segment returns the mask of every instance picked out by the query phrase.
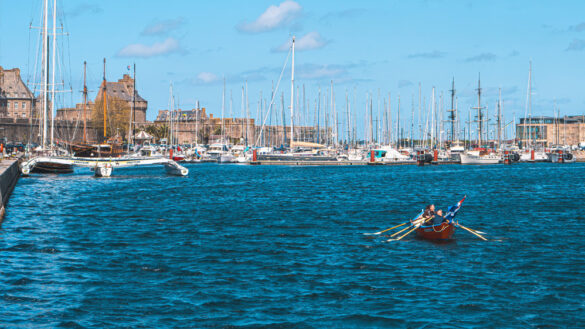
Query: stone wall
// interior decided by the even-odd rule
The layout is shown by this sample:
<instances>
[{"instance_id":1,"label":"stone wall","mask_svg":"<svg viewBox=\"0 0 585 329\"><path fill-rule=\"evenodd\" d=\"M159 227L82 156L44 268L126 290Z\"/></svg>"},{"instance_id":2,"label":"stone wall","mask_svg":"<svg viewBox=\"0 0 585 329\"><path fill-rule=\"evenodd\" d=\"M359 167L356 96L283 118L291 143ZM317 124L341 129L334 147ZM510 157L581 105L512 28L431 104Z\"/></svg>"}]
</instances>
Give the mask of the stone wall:
<instances>
[{"instance_id":1,"label":"stone wall","mask_svg":"<svg viewBox=\"0 0 585 329\"><path fill-rule=\"evenodd\" d=\"M20 176L20 172L17 160L2 160L0 163L0 223L1 223L5 213L5 207L14 188Z\"/></svg>"},{"instance_id":2,"label":"stone wall","mask_svg":"<svg viewBox=\"0 0 585 329\"><path fill-rule=\"evenodd\" d=\"M0 118L0 138L6 137L7 141L13 143L21 142L24 143L40 143L41 137L41 132L38 123L32 122L32 123L27 119L4 118ZM60 140L74 142L80 142L83 138L83 124L78 122L60 121L55 120L55 139ZM96 141L98 137L98 130L92 127L88 127L87 132L88 140L92 141ZM47 139L50 139L50 127L47 128Z\"/></svg>"}]
</instances>

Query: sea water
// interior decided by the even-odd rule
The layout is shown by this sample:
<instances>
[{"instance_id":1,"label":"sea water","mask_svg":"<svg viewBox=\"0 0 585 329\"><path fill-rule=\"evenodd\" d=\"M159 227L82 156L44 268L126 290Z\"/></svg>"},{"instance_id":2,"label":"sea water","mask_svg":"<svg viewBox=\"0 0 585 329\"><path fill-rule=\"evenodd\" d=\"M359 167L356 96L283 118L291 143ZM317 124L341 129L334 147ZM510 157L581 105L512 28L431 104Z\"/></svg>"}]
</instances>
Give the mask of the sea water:
<instances>
[{"instance_id":1,"label":"sea water","mask_svg":"<svg viewBox=\"0 0 585 329\"><path fill-rule=\"evenodd\" d=\"M0 327L69 328L367 328L438 328L442 327L479 328L582 327L585 316L585 164L542 164L487 165L302 167L226 165L207 164L189 165L189 177L166 176L163 168L115 169L111 178L94 178L88 169L80 169L69 175L43 175L21 178L12 195L0 233ZM405 222L431 202L443 210L468 195L457 217L462 225L487 233L488 242L458 228L452 242L438 243L417 239L413 233L400 241L386 242L388 235L368 236L364 232L375 232Z\"/></svg>"}]
</instances>

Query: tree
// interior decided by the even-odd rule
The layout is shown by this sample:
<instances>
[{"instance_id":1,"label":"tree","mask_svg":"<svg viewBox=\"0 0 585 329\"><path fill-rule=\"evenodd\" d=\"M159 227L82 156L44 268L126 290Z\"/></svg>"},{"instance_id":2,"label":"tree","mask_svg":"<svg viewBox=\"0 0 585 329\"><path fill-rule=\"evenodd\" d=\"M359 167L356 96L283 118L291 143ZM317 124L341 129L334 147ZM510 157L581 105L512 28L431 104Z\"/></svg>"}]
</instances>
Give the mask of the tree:
<instances>
[{"instance_id":1,"label":"tree","mask_svg":"<svg viewBox=\"0 0 585 329\"><path fill-rule=\"evenodd\" d=\"M145 129L146 132L154 137L155 137L156 141L159 141L164 138L167 138L169 134L169 130L168 126L164 124L160 125L155 125L154 124L147 126Z\"/></svg>"},{"instance_id":2,"label":"tree","mask_svg":"<svg viewBox=\"0 0 585 329\"><path fill-rule=\"evenodd\" d=\"M107 107L106 130L106 138L112 137L118 134L124 139L126 139L129 127L131 108L127 102L113 96L107 95ZM104 109L103 98L101 98L96 101L92 115L92 119L93 125L99 128L99 136L103 136L104 118Z\"/></svg>"}]
</instances>

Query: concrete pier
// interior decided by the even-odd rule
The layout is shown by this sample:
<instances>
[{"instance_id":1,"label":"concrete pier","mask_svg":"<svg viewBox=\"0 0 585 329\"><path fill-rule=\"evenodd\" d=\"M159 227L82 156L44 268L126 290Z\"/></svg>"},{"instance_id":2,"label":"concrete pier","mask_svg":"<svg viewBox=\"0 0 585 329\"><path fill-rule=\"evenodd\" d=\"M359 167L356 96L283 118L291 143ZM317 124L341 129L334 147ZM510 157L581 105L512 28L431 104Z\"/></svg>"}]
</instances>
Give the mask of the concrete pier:
<instances>
[{"instance_id":1,"label":"concrete pier","mask_svg":"<svg viewBox=\"0 0 585 329\"><path fill-rule=\"evenodd\" d=\"M0 202L1 200L0 209L0 223L2 222L5 212L5 208L8 202L10 196L15 187L20 175L19 165L17 160L9 159L3 159L0 163Z\"/></svg>"}]
</instances>

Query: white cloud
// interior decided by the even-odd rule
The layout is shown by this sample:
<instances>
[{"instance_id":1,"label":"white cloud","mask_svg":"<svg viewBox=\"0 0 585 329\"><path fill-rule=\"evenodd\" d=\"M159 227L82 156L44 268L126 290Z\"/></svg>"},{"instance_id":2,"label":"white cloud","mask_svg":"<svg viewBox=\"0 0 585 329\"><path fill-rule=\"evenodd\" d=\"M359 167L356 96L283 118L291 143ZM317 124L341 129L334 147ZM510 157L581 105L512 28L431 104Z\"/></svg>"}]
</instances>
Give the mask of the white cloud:
<instances>
[{"instance_id":1,"label":"white cloud","mask_svg":"<svg viewBox=\"0 0 585 329\"><path fill-rule=\"evenodd\" d=\"M121 57L142 57L146 58L151 57L162 55L166 55L171 53L180 51L179 43L176 39L172 38L168 38L162 42L157 42L151 45L139 44L131 44L125 47L119 51L117 55Z\"/></svg>"},{"instance_id":2,"label":"white cloud","mask_svg":"<svg viewBox=\"0 0 585 329\"><path fill-rule=\"evenodd\" d=\"M314 31L315 32L310 32L300 38L295 40L295 50L301 51L308 50L318 49L323 47L329 42L322 38L322 37L319 33ZM272 51L283 52L288 51L292 44L292 40L290 40L276 48Z\"/></svg>"},{"instance_id":3,"label":"white cloud","mask_svg":"<svg viewBox=\"0 0 585 329\"><path fill-rule=\"evenodd\" d=\"M248 22L244 22L235 27L240 31L250 33L256 33L270 31L283 26L289 23L301 13L302 7L296 2L291 0L287 0L278 5L279 6L272 5L254 21L249 23Z\"/></svg>"},{"instance_id":4,"label":"white cloud","mask_svg":"<svg viewBox=\"0 0 585 329\"><path fill-rule=\"evenodd\" d=\"M142 31L141 35L164 35L180 27L185 23L185 19L181 17L178 18L160 21L152 24L148 26Z\"/></svg>"},{"instance_id":5,"label":"white cloud","mask_svg":"<svg viewBox=\"0 0 585 329\"><path fill-rule=\"evenodd\" d=\"M197 75L197 82L202 83L211 83L219 81L219 77L216 75L212 73L208 72L202 72Z\"/></svg>"}]
</instances>

